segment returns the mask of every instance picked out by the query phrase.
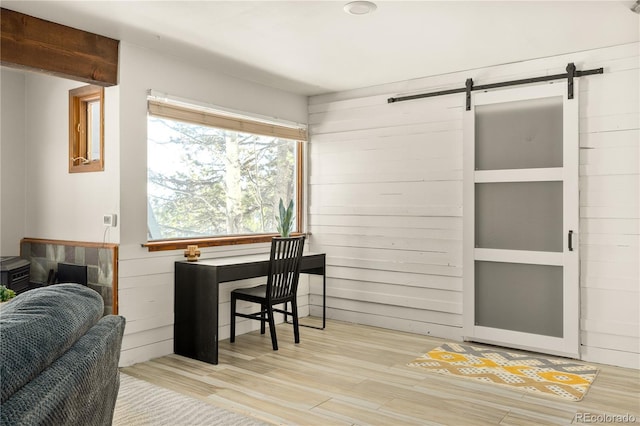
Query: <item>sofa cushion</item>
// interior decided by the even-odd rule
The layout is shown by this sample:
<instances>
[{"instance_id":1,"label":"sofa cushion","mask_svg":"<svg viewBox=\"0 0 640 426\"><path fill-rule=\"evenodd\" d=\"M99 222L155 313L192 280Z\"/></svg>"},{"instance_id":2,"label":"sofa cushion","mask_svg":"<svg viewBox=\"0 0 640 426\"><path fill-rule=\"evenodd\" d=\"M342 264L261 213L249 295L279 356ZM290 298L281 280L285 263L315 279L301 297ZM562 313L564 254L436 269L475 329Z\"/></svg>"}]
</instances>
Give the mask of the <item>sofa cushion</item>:
<instances>
[{"instance_id":1,"label":"sofa cushion","mask_svg":"<svg viewBox=\"0 0 640 426\"><path fill-rule=\"evenodd\" d=\"M76 284L61 284L32 290L21 294L0 308L0 357L2 361L0 367L1 402L3 403L14 393L30 381L62 355L103 316L103 301L100 295L92 289Z\"/></svg>"}]
</instances>

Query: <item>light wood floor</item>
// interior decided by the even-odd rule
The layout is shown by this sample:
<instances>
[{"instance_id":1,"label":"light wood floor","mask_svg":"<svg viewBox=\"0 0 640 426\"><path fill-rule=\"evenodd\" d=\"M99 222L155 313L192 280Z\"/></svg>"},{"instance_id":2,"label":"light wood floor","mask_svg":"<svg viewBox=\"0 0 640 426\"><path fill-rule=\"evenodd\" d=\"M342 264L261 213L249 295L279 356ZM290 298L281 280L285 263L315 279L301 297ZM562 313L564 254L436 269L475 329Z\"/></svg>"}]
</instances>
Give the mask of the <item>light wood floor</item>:
<instances>
[{"instance_id":1,"label":"light wood floor","mask_svg":"<svg viewBox=\"0 0 640 426\"><path fill-rule=\"evenodd\" d=\"M581 424L577 413L620 415L632 415L640 424L640 371L602 365L598 377L581 402L565 402L559 399L532 395L497 386L434 374L406 365L411 360L445 342L440 339L329 320L325 331L301 328L301 343L295 346L290 324L277 325L279 352L272 351L268 332L263 336L256 332L238 336L234 345L225 340L220 342L220 364L212 365L176 355L171 355L121 369L124 373L231 410L253 416L270 424L327 425L426 425L435 424L458 425L506 425ZM307 323L315 319L304 318Z\"/></svg>"}]
</instances>

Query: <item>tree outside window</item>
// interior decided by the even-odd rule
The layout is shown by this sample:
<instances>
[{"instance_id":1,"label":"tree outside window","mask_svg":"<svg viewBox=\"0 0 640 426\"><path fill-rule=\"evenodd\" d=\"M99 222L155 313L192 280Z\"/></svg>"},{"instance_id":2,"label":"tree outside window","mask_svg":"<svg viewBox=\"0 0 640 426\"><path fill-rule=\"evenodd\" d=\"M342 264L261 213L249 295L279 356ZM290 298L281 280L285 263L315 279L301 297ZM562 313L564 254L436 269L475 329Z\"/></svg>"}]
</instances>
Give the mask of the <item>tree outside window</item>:
<instances>
[{"instance_id":1,"label":"tree outside window","mask_svg":"<svg viewBox=\"0 0 640 426\"><path fill-rule=\"evenodd\" d=\"M299 201L298 166L300 143L295 140L203 125L149 114L148 119L148 165L147 190L148 212L148 241L275 233L277 209L280 199Z\"/></svg>"}]
</instances>

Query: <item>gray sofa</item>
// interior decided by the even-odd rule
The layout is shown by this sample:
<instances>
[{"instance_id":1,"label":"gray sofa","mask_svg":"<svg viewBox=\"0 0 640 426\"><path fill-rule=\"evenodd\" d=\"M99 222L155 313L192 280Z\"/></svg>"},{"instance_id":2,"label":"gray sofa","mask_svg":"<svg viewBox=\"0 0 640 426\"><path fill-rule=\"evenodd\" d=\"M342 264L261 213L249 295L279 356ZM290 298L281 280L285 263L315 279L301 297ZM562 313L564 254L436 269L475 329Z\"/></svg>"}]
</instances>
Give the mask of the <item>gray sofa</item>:
<instances>
[{"instance_id":1,"label":"gray sofa","mask_svg":"<svg viewBox=\"0 0 640 426\"><path fill-rule=\"evenodd\" d=\"M101 296L90 288L76 284L61 284L31 290L0 306L0 384L1 392L0 425L110 425L119 387L119 376L118 365L125 322L123 317L112 315L103 316L103 302Z\"/></svg>"}]
</instances>

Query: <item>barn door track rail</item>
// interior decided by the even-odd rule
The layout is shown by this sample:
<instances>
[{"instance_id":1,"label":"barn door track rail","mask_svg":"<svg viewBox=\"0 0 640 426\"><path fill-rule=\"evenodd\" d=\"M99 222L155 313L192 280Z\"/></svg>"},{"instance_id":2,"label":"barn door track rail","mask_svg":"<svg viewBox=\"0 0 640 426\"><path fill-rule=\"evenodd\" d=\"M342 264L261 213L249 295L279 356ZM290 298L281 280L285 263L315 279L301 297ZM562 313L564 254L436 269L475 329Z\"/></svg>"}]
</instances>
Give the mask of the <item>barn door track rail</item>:
<instances>
[{"instance_id":1,"label":"barn door track rail","mask_svg":"<svg viewBox=\"0 0 640 426\"><path fill-rule=\"evenodd\" d=\"M543 76L482 85L474 85L473 79L470 78L466 80L464 88L446 90L435 92L388 98L388 103L392 103L431 97L460 93L466 93L466 109L468 112L471 108L471 91L486 90L503 87L534 83L557 80L567 79L568 83L568 99L574 99L574 78L597 74L603 74L603 68L587 70L576 70L575 63L569 63L566 68L566 73Z\"/></svg>"}]
</instances>

